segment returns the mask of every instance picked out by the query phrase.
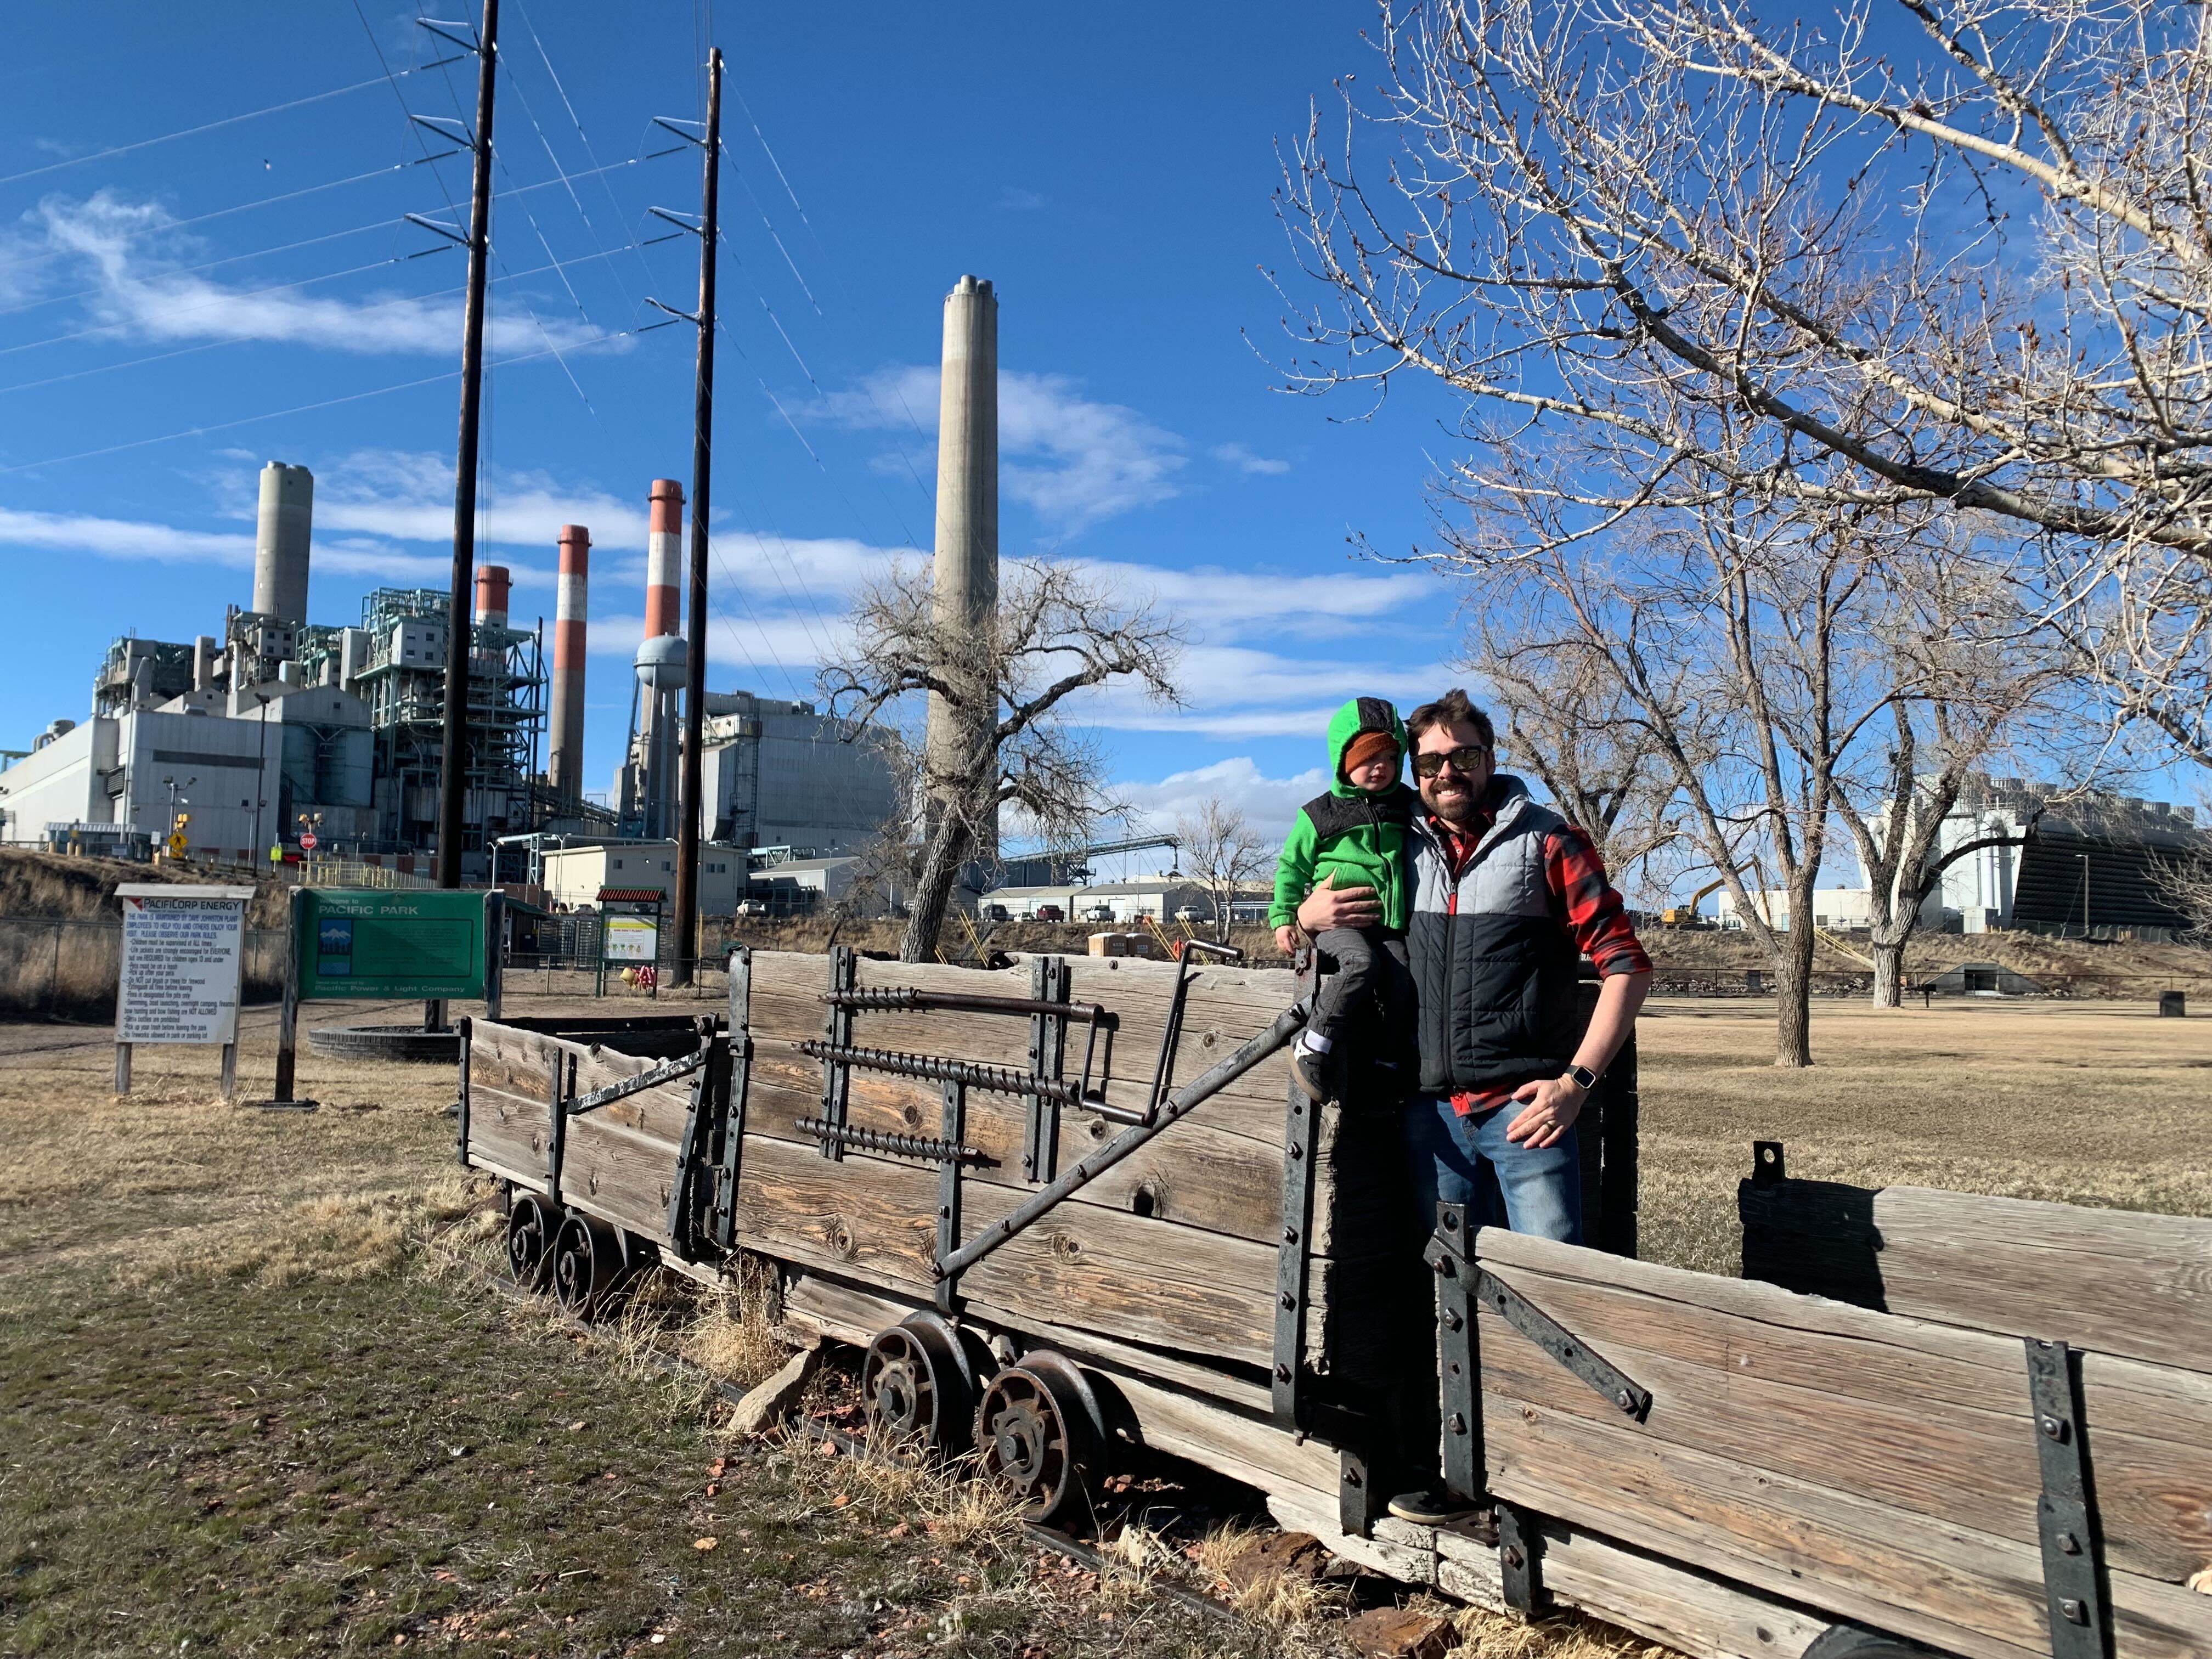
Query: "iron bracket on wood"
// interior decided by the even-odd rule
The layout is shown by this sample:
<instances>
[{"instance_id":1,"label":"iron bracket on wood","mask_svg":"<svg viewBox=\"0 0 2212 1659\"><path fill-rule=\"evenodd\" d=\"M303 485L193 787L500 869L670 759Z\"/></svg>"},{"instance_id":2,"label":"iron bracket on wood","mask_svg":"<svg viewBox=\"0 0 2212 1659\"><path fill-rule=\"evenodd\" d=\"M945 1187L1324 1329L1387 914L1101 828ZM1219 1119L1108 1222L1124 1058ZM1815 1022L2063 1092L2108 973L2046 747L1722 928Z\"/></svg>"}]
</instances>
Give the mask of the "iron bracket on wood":
<instances>
[{"instance_id":1,"label":"iron bracket on wood","mask_svg":"<svg viewBox=\"0 0 2212 1659\"><path fill-rule=\"evenodd\" d=\"M2077 1355L2066 1343L2027 1338L2025 1346L2032 1412L2036 1431L2041 1485L2038 1514L2047 1606L2047 1622L2052 1659L2110 1659L2112 1649L2101 1534L2096 1508Z\"/></svg>"},{"instance_id":2,"label":"iron bracket on wood","mask_svg":"<svg viewBox=\"0 0 2212 1659\"><path fill-rule=\"evenodd\" d=\"M750 1030L750 948L741 946L732 951L728 960L728 1065L726 1070L726 1104L722 1112L714 1213L714 1242L725 1252L735 1248L738 1200L752 1046Z\"/></svg>"},{"instance_id":3,"label":"iron bracket on wood","mask_svg":"<svg viewBox=\"0 0 2212 1659\"><path fill-rule=\"evenodd\" d=\"M1340 1444L1339 1528L1349 1536L1371 1538L1375 1522L1388 1515L1389 1495L1367 1453L1349 1444Z\"/></svg>"},{"instance_id":4,"label":"iron bracket on wood","mask_svg":"<svg viewBox=\"0 0 2212 1659\"><path fill-rule=\"evenodd\" d=\"M459 1090L456 1105L458 1162L465 1168L469 1167L469 1145L471 1124L471 1051L473 1020L465 1018L459 1021Z\"/></svg>"},{"instance_id":5,"label":"iron bracket on wood","mask_svg":"<svg viewBox=\"0 0 2212 1659\"><path fill-rule=\"evenodd\" d=\"M829 983L830 998L824 1043L819 1048L823 1067L821 1119L832 1127L842 1127L848 1121L850 1077L848 1052L853 1045L853 1009L849 1002L840 1000L855 988L856 954L851 946L834 945L830 955ZM823 1133L818 1143L820 1155L830 1161L843 1160L845 1143L831 1133Z\"/></svg>"},{"instance_id":6,"label":"iron bracket on wood","mask_svg":"<svg viewBox=\"0 0 2212 1659\"><path fill-rule=\"evenodd\" d=\"M556 1047L551 1049L549 1064L549 1119L547 1151L548 1200L557 1211L562 1206L562 1183L568 1098L574 1086L574 1056Z\"/></svg>"},{"instance_id":7,"label":"iron bracket on wood","mask_svg":"<svg viewBox=\"0 0 2212 1659\"><path fill-rule=\"evenodd\" d=\"M1761 1188L1780 1183L1787 1180L1786 1161L1784 1143L1774 1140L1753 1140L1753 1165L1751 1179L1753 1186Z\"/></svg>"},{"instance_id":8,"label":"iron bracket on wood","mask_svg":"<svg viewBox=\"0 0 2212 1659\"><path fill-rule=\"evenodd\" d=\"M671 1190L665 1235L678 1259L689 1262L697 1259L699 1206L696 1200L697 1182L705 1168L727 1067L728 1045L726 1038L712 1036L701 1053L705 1061L695 1072Z\"/></svg>"},{"instance_id":9,"label":"iron bracket on wood","mask_svg":"<svg viewBox=\"0 0 2212 1659\"><path fill-rule=\"evenodd\" d=\"M936 1231L938 1260L947 1260L958 1247L961 1230L961 1157L945 1157L940 1168L939 1205ZM969 1150L960 1146L965 1133L966 1085L949 1080L944 1083L940 1140L957 1153ZM937 1279L933 1298L939 1311L949 1316L955 1310L956 1276L949 1273Z\"/></svg>"},{"instance_id":10,"label":"iron bracket on wood","mask_svg":"<svg viewBox=\"0 0 2212 1659\"><path fill-rule=\"evenodd\" d=\"M1480 1273L1468 1254L1466 1214L1457 1204L1439 1203L1436 1231L1424 1255L1437 1277L1437 1348L1443 1480L1449 1492L1475 1504L1486 1501L1486 1484L1474 1299Z\"/></svg>"},{"instance_id":11,"label":"iron bracket on wood","mask_svg":"<svg viewBox=\"0 0 2212 1659\"><path fill-rule=\"evenodd\" d=\"M1317 1182L1319 1112L1293 1078L1287 1086L1272 1370L1270 1376L1271 1418L1277 1427L1293 1432L1308 1428L1304 1353L1306 1334L1310 1237ZM1300 989L1310 997L1312 985L1302 981Z\"/></svg>"},{"instance_id":12,"label":"iron bracket on wood","mask_svg":"<svg viewBox=\"0 0 2212 1659\"><path fill-rule=\"evenodd\" d=\"M647 1090L692 1074L707 1065L708 1050L703 1048L690 1054L669 1060L637 1074L569 1101L565 1108L565 1115L576 1117Z\"/></svg>"},{"instance_id":13,"label":"iron bracket on wood","mask_svg":"<svg viewBox=\"0 0 2212 1659\"><path fill-rule=\"evenodd\" d=\"M935 1282L958 1275L1050 1212L1060 1201L1143 1146L1205 1102L1267 1060L1292 1040L1309 1018L1307 1006L1299 1002L1285 1010L1268 1027L1172 1096L1161 1108L1152 1122L1133 1126L1080 1161L950 1254L939 1256L930 1271Z\"/></svg>"},{"instance_id":14,"label":"iron bracket on wood","mask_svg":"<svg viewBox=\"0 0 2212 1659\"><path fill-rule=\"evenodd\" d=\"M1495 1508L1503 1599L1516 1611L1528 1620L1540 1617L1548 1611L1549 1597L1543 1586L1541 1569L1542 1540L1534 1518L1511 1504L1499 1503Z\"/></svg>"},{"instance_id":15,"label":"iron bracket on wood","mask_svg":"<svg viewBox=\"0 0 2212 1659\"><path fill-rule=\"evenodd\" d=\"M848 1125L836 1127L817 1116L794 1119L794 1126L801 1133L813 1136L833 1135L848 1147L933 1162L978 1163L988 1161L981 1149L947 1139L916 1136ZM958 1083L946 1083L946 1089L963 1088Z\"/></svg>"},{"instance_id":16,"label":"iron bracket on wood","mask_svg":"<svg viewBox=\"0 0 2212 1659\"><path fill-rule=\"evenodd\" d=\"M1060 1102L1039 1091L1027 1097L1022 1174L1031 1181L1049 1182L1057 1173ZM1063 1078L1068 1017L1067 1013L1032 1012L1030 1056L1031 1075L1042 1082L1059 1083ZM1066 962L1056 956L1041 956L1031 963L1032 1000L1064 1006L1068 1003L1072 975ZM1092 1020L1092 1041L1095 1044L1097 1020Z\"/></svg>"},{"instance_id":17,"label":"iron bracket on wood","mask_svg":"<svg viewBox=\"0 0 2212 1659\"><path fill-rule=\"evenodd\" d=\"M1510 1325L1627 1416L1640 1423L1649 1413L1652 1395L1584 1344L1506 1283L1477 1264L1475 1273L1474 1293Z\"/></svg>"}]
</instances>

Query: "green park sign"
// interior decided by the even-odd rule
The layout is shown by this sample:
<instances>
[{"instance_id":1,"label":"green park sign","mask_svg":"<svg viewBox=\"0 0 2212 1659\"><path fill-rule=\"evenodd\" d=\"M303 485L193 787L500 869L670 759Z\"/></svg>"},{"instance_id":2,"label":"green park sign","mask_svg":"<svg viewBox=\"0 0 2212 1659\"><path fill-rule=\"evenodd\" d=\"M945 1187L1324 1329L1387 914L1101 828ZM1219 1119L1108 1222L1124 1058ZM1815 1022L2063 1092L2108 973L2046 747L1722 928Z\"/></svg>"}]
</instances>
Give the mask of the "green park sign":
<instances>
[{"instance_id":1,"label":"green park sign","mask_svg":"<svg viewBox=\"0 0 2212 1659\"><path fill-rule=\"evenodd\" d=\"M295 956L298 999L479 999L484 995L487 967L485 895L472 891L304 889L296 890Z\"/></svg>"}]
</instances>

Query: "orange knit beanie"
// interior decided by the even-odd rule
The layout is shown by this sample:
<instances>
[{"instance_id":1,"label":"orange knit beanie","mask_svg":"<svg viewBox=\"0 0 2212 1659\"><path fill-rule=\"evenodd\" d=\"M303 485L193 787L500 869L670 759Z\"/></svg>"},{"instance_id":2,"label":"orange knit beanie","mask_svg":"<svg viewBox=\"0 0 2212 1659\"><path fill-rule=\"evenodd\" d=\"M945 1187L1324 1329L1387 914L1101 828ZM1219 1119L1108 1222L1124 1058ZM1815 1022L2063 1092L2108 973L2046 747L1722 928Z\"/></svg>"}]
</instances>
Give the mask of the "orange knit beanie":
<instances>
[{"instance_id":1,"label":"orange knit beanie","mask_svg":"<svg viewBox=\"0 0 2212 1659\"><path fill-rule=\"evenodd\" d=\"M1360 732L1346 747L1343 759L1343 769L1347 781L1352 772L1370 762L1379 759L1397 759L1401 753L1399 743L1394 735L1378 730Z\"/></svg>"}]
</instances>

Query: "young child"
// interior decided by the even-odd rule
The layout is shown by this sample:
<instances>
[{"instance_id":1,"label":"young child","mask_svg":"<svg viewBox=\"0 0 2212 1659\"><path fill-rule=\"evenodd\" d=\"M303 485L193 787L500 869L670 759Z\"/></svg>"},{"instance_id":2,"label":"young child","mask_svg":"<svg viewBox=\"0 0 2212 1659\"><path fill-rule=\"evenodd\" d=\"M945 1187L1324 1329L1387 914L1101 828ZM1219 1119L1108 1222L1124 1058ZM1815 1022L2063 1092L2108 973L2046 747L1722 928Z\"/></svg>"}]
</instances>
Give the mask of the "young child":
<instances>
[{"instance_id":1,"label":"young child","mask_svg":"<svg viewBox=\"0 0 2212 1659\"><path fill-rule=\"evenodd\" d=\"M1362 696L1346 703L1332 716L1327 732L1333 777L1329 792L1303 806L1280 853L1269 918L1279 947L1288 952L1297 940L1296 912L1310 891L1333 878L1335 887L1365 886L1375 888L1382 908L1381 924L1363 929L1337 928L1321 933L1315 943L1338 963L1338 972L1323 979L1311 1018L1293 1053L1293 1072L1301 1088L1317 1103L1329 1098L1330 1056L1346 1026L1380 994L1387 1030L1401 1038L1413 1018L1413 990L1404 941L1411 897L1406 854L1416 795L1399 781L1408 740L1403 724L1390 702Z\"/></svg>"}]
</instances>

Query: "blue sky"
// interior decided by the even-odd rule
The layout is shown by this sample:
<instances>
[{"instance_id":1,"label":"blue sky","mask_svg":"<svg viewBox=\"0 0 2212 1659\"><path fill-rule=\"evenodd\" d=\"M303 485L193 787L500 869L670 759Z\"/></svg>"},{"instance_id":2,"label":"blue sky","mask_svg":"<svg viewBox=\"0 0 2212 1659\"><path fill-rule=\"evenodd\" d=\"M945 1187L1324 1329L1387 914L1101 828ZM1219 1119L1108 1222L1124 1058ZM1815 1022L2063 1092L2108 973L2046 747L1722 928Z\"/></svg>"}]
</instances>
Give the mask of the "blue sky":
<instances>
[{"instance_id":1,"label":"blue sky","mask_svg":"<svg viewBox=\"0 0 2212 1659\"><path fill-rule=\"evenodd\" d=\"M951 25L935 9L505 3L491 343L489 380L480 555L514 568L517 621L551 615L556 527L576 520L593 531L590 775L611 774L627 714L650 479L690 477L692 337L645 302L692 303L696 248L646 211L698 207L697 161L649 120L699 114L708 30L728 59L711 687L802 696L852 584L901 550L928 549L940 297L963 270L990 277L1001 295L1003 550L1084 559L1124 593L1152 592L1186 626L1185 711L1103 701L1091 710L1130 798L1164 819L1206 793L1227 793L1273 826L1318 786L1321 724L1334 702L1362 691L1417 701L1454 679L1455 590L1431 573L1350 559L1348 534L1401 550L1419 537L1437 410L1402 399L1376 419L1274 391L1283 303L1261 271L1283 264L1273 143L1369 58L1358 6L963 8ZM461 220L468 169L407 114L452 118L473 106L473 63L382 78L453 52L387 3L198 8L82 3L19 11L0 94L0 550L17 617L0 659L0 746L20 747L55 716L82 717L100 651L118 633L190 639L249 596L254 474L270 458L309 465L318 477L312 621L353 622L369 587L447 584L463 258L401 215Z\"/></svg>"}]
</instances>

